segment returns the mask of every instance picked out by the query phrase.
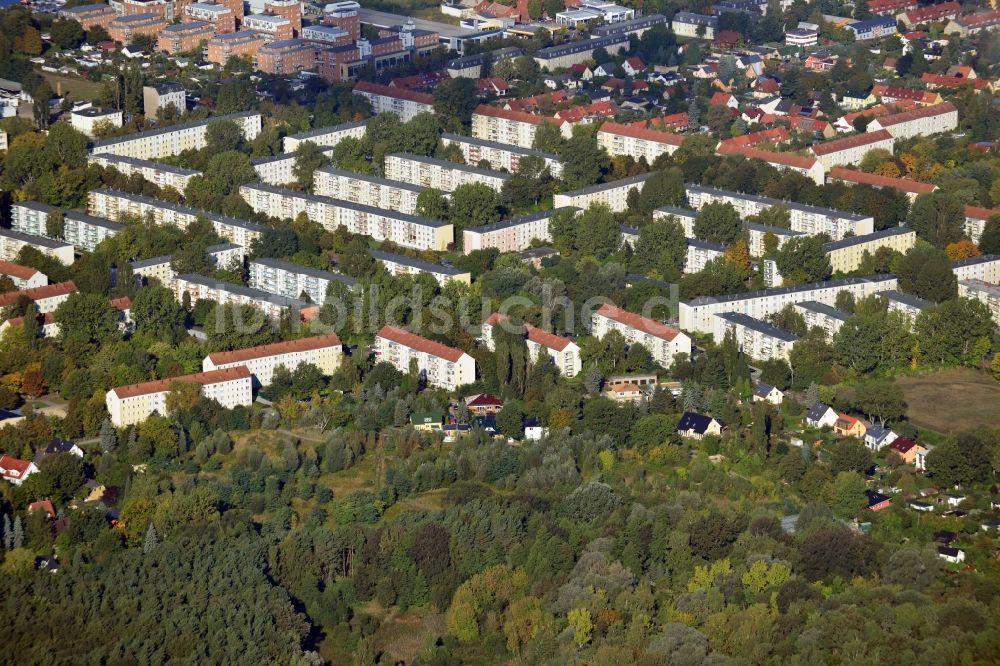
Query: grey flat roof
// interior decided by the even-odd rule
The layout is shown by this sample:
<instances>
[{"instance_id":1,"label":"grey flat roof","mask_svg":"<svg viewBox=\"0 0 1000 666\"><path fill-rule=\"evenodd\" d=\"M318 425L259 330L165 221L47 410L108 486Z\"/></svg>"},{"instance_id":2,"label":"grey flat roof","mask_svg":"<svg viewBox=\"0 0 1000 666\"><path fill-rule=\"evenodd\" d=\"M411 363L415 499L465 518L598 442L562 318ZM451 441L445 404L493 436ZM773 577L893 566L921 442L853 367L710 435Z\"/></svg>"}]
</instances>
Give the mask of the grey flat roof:
<instances>
[{"instance_id":1,"label":"grey flat roof","mask_svg":"<svg viewBox=\"0 0 1000 666\"><path fill-rule=\"evenodd\" d=\"M443 169L462 171L468 173L506 180L511 174L457 163L447 160L432 157L428 157L401 152L389 154L387 157L395 157L411 161L437 166Z\"/></svg>"},{"instance_id":2,"label":"grey flat roof","mask_svg":"<svg viewBox=\"0 0 1000 666\"><path fill-rule=\"evenodd\" d=\"M854 277L795 286L774 288L713 297L700 297L683 303L689 306L696 306L717 303L736 302L751 299L786 294L806 292L818 289L845 286L855 284L872 283L894 279L895 274L882 274L866 277Z\"/></svg>"},{"instance_id":3,"label":"grey flat roof","mask_svg":"<svg viewBox=\"0 0 1000 666\"><path fill-rule=\"evenodd\" d=\"M845 322L852 315L847 312L814 300L797 302L794 306L807 310L822 314L828 317L837 319Z\"/></svg>"},{"instance_id":4,"label":"grey flat roof","mask_svg":"<svg viewBox=\"0 0 1000 666\"><path fill-rule=\"evenodd\" d=\"M73 115L97 118L103 116L112 115L121 112L114 110L104 110L93 107L90 107L83 109L70 112Z\"/></svg>"},{"instance_id":5,"label":"grey flat roof","mask_svg":"<svg viewBox=\"0 0 1000 666\"><path fill-rule=\"evenodd\" d=\"M142 260L138 260L131 262L133 269L142 268L170 263L172 259L172 255L163 255Z\"/></svg>"},{"instance_id":6,"label":"grey flat roof","mask_svg":"<svg viewBox=\"0 0 1000 666\"><path fill-rule=\"evenodd\" d=\"M356 284L357 280L351 277L329 271L322 270L304 266L290 262L282 260L270 258L259 258L251 261L251 266L256 264L292 273L305 275L323 280L340 282L352 286Z\"/></svg>"},{"instance_id":7,"label":"grey flat roof","mask_svg":"<svg viewBox=\"0 0 1000 666\"><path fill-rule=\"evenodd\" d=\"M437 32L441 37L458 37L467 35L470 30L453 25L381 11L363 7L357 10L359 20L362 24L366 24L384 28L404 25L408 20L412 20L416 28Z\"/></svg>"},{"instance_id":8,"label":"grey flat roof","mask_svg":"<svg viewBox=\"0 0 1000 666\"><path fill-rule=\"evenodd\" d=\"M194 274L177 274L176 279L244 296L255 300L272 303L286 307L305 307L310 305L301 300L273 294L241 285L226 282Z\"/></svg>"},{"instance_id":9,"label":"grey flat roof","mask_svg":"<svg viewBox=\"0 0 1000 666\"><path fill-rule=\"evenodd\" d=\"M907 234L913 232L907 227L903 226L901 227L894 227L859 236L846 237L840 240L826 243L823 246L824 251L828 252L843 248L866 243L895 236Z\"/></svg>"},{"instance_id":10,"label":"grey flat roof","mask_svg":"<svg viewBox=\"0 0 1000 666\"><path fill-rule=\"evenodd\" d=\"M227 242L216 244L205 247L206 254L211 254L240 248L243 247L235 243Z\"/></svg>"},{"instance_id":11,"label":"grey flat roof","mask_svg":"<svg viewBox=\"0 0 1000 666\"><path fill-rule=\"evenodd\" d=\"M258 112L248 111L211 117L206 119L173 125L142 132L138 132L118 137L94 142L93 147L100 147L137 140L144 138L183 130L200 126L206 126L214 121L259 116Z\"/></svg>"},{"instance_id":12,"label":"grey flat roof","mask_svg":"<svg viewBox=\"0 0 1000 666\"><path fill-rule=\"evenodd\" d=\"M965 286L970 289L983 292L995 297L1000 297L1000 285L996 285L977 279L969 279L959 281L959 284Z\"/></svg>"},{"instance_id":13,"label":"grey flat roof","mask_svg":"<svg viewBox=\"0 0 1000 666\"><path fill-rule=\"evenodd\" d=\"M260 190L283 196L291 196L360 212L404 221L414 224L431 227L441 227L450 223L439 220L396 212L325 196L310 194L279 187L260 182L254 182L241 186Z\"/></svg>"},{"instance_id":14,"label":"grey flat roof","mask_svg":"<svg viewBox=\"0 0 1000 666\"><path fill-rule=\"evenodd\" d=\"M209 220L218 222L225 225L237 227L251 231L261 233L266 230L265 226L249 221L236 219L211 212L193 208L159 199L129 193L108 188L99 188L93 192L143 203L155 207L172 210L185 215L202 216Z\"/></svg>"},{"instance_id":15,"label":"grey flat roof","mask_svg":"<svg viewBox=\"0 0 1000 666\"><path fill-rule=\"evenodd\" d=\"M595 185L568 192L560 193L566 196L574 197L617 188L629 186L642 183L653 175L653 173L646 173L618 180Z\"/></svg>"},{"instance_id":16,"label":"grey flat roof","mask_svg":"<svg viewBox=\"0 0 1000 666\"><path fill-rule=\"evenodd\" d=\"M524 53L519 47L513 46L499 49L493 51L464 56L447 61L446 66L449 69L459 69L483 64L488 60L495 63L497 59L508 59L520 56Z\"/></svg>"},{"instance_id":17,"label":"grey flat roof","mask_svg":"<svg viewBox=\"0 0 1000 666\"><path fill-rule=\"evenodd\" d=\"M318 128L317 128L285 137L288 138L302 141L315 137L353 129L367 125L370 119L363 120Z\"/></svg>"},{"instance_id":18,"label":"grey flat roof","mask_svg":"<svg viewBox=\"0 0 1000 666\"><path fill-rule=\"evenodd\" d=\"M666 25L667 21L664 15L658 14L649 15L611 24L598 26L592 30L592 34L598 36L604 36L628 32L660 24Z\"/></svg>"},{"instance_id":19,"label":"grey flat roof","mask_svg":"<svg viewBox=\"0 0 1000 666\"><path fill-rule=\"evenodd\" d=\"M168 172L183 176L189 176L200 175L201 172L195 170L183 168L150 160L139 159L125 156L121 156L110 153L101 153L92 156L96 159L100 159L112 162L117 162L137 167L153 168L161 171Z\"/></svg>"},{"instance_id":20,"label":"grey flat roof","mask_svg":"<svg viewBox=\"0 0 1000 666\"><path fill-rule=\"evenodd\" d=\"M655 209L655 213L664 213L669 216L674 216L680 218L697 218L698 211L678 207L668 206Z\"/></svg>"},{"instance_id":21,"label":"grey flat roof","mask_svg":"<svg viewBox=\"0 0 1000 666\"><path fill-rule=\"evenodd\" d=\"M686 191L718 195L760 203L768 207L779 205L785 206L790 209L856 221L866 220L870 217L849 212L832 209L756 195L749 194L692 184L685 184Z\"/></svg>"},{"instance_id":22,"label":"grey flat roof","mask_svg":"<svg viewBox=\"0 0 1000 666\"><path fill-rule=\"evenodd\" d=\"M557 155L553 153L549 153L529 148L524 148L514 145L486 140L475 137L447 133L443 133L441 138L458 143L464 143L503 150L514 154L523 155L538 156L547 159L558 161L559 159Z\"/></svg>"},{"instance_id":23,"label":"grey flat roof","mask_svg":"<svg viewBox=\"0 0 1000 666\"><path fill-rule=\"evenodd\" d=\"M744 222L744 227L749 230L756 231L763 233L771 233L777 236L785 235L786 236L797 236L806 235L802 232L796 231L780 227L751 222Z\"/></svg>"},{"instance_id":24,"label":"grey flat roof","mask_svg":"<svg viewBox=\"0 0 1000 666\"><path fill-rule=\"evenodd\" d=\"M68 247L73 247L68 243L51 239L46 237L23 233L12 229L0 228L0 236L11 238L30 244L54 249Z\"/></svg>"},{"instance_id":25,"label":"grey flat roof","mask_svg":"<svg viewBox=\"0 0 1000 666\"><path fill-rule=\"evenodd\" d=\"M64 212L64 219L73 219L92 226L102 227L116 232L124 229L126 225L109 220L70 210Z\"/></svg>"},{"instance_id":26,"label":"grey flat roof","mask_svg":"<svg viewBox=\"0 0 1000 666\"><path fill-rule=\"evenodd\" d=\"M789 342L794 342L799 337L790 331L772 325L766 322L741 313L731 312L722 313L715 315L728 321L751 329L772 337Z\"/></svg>"},{"instance_id":27,"label":"grey flat roof","mask_svg":"<svg viewBox=\"0 0 1000 666\"><path fill-rule=\"evenodd\" d=\"M513 227L551 217L556 211L563 210L571 210L575 212L580 212L581 208L570 206L566 206L558 208L506 220L478 227L466 229L468 231L479 233L486 233L494 231Z\"/></svg>"},{"instance_id":28,"label":"grey flat roof","mask_svg":"<svg viewBox=\"0 0 1000 666\"><path fill-rule=\"evenodd\" d=\"M461 275L467 272L455 268L411 258L407 256L390 253L378 250L371 250L371 255L376 259L382 261L395 263L415 268L423 272L436 273L451 276Z\"/></svg>"},{"instance_id":29,"label":"grey flat roof","mask_svg":"<svg viewBox=\"0 0 1000 666\"><path fill-rule=\"evenodd\" d=\"M952 269L966 266L975 265L997 261L1000 261L1000 255L991 254L989 255L984 255L976 257L973 257L952 262Z\"/></svg>"},{"instance_id":30,"label":"grey flat roof","mask_svg":"<svg viewBox=\"0 0 1000 666\"><path fill-rule=\"evenodd\" d=\"M12 205L15 207L21 207L43 213L48 214L55 210L52 206L33 200L16 202Z\"/></svg>"},{"instance_id":31,"label":"grey flat roof","mask_svg":"<svg viewBox=\"0 0 1000 666\"><path fill-rule=\"evenodd\" d=\"M384 187L391 187L418 193L422 192L425 188L408 183L359 173L330 166L326 166L316 170L339 176L358 180Z\"/></svg>"},{"instance_id":32,"label":"grey flat roof","mask_svg":"<svg viewBox=\"0 0 1000 666\"><path fill-rule=\"evenodd\" d=\"M623 33L616 33L616 34L590 39L579 40L556 46L549 47L541 49L536 52L534 57L538 59L551 59L582 52L628 43L628 37Z\"/></svg>"},{"instance_id":33,"label":"grey flat roof","mask_svg":"<svg viewBox=\"0 0 1000 666\"><path fill-rule=\"evenodd\" d=\"M713 251L723 253L726 249L726 245L695 239L688 238L687 241L687 245L690 246L705 250Z\"/></svg>"},{"instance_id":34,"label":"grey flat roof","mask_svg":"<svg viewBox=\"0 0 1000 666\"><path fill-rule=\"evenodd\" d=\"M896 301L910 307L922 310L934 306L933 302L926 300L914 295L895 290L887 290L878 293L892 301Z\"/></svg>"}]
</instances>

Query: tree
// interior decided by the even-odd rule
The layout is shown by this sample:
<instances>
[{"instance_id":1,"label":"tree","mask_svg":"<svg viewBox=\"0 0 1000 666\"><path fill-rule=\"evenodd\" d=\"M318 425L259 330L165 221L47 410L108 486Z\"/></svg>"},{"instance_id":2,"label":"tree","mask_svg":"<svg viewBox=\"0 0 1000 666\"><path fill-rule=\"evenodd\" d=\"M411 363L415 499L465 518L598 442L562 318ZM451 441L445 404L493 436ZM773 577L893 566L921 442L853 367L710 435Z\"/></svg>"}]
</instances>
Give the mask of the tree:
<instances>
[{"instance_id":1,"label":"tree","mask_svg":"<svg viewBox=\"0 0 1000 666\"><path fill-rule=\"evenodd\" d=\"M449 212L448 209L448 200L444 193L434 188L425 188L418 195L416 203L416 214L427 218L439 220L447 220Z\"/></svg>"},{"instance_id":2,"label":"tree","mask_svg":"<svg viewBox=\"0 0 1000 666\"><path fill-rule=\"evenodd\" d=\"M38 465L39 471L27 479L26 483L40 496L48 496L61 503L72 497L84 484L86 480L83 461L75 455L68 453L57 453L45 457Z\"/></svg>"},{"instance_id":3,"label":"tree","mask_svg":"<svg viewBox=\"0 0 1000 666\"><path fill-rule=\"evenodd\" d=\"M665 206L678 206L684 203L686 195L683 172L678 168L672 167L655 172L644 182L639 198L639 210L646 214L652 213L655 209Z\"/></svg>"},{"instance_id":4,"label":"tree","mask_svg":"<svg viewBox=\"0 0 1000 666\"><path fill-rule=\"evenodd\" d=\"M483 183L467 183L459 186L452 192L449 207L449 218L456 227L456 237L459 237L458 230L491 224L500 220L499 199L497 192Z\"/></svg>"},{"instance_id":5,"label":"tree","mask_svg":"<svg viewBox=\"0 0 1000 666\"><path fill-rule=\"evenodd\" d=\"M868 379L858 384L855 389L854 404L855 408L862 412L873 422L877 420L884 427L888 421L894 421L902 419L905 415L906 402L902 388L894 381L887 379Z\"/></svg>"},{"instance_id":6,"label":"tree","mask_svg":"<svg viewBox=\"0 0 1000 666\"><path fill-rule=\"evenodd\" d=\"M96 344L109 338L120 334L118 326L118 313L106 297L98 294L87 294L80 292L74 292L55 310L55 319L60 322L60 337L64 344L82 344L87 345Z\"/></svg>"},{"instance_id":7,"label":"tree","mask_svg":"<svg viewBox=\"0 0 1000 666\"><path fill-rule=\"evenodd\" d=\"M523 421L524 417L523 413L519 406L516 402L510 401L497 413L496 419L496 423L499 430L510 438L517 440L523 439L524 434Z\"/></svg>"},{"instance_id":8,"label":"tree","mask_svg":"<svg viewBox=\"0 0 1000 666\"><path fill-rule=\"evenodd\" d=\"M270 258L291 256L299 251L298 238L294 230L286 226L280 227L269 227L257 238L251 242L251 255L255 258L266 257Z\"/></svg>"},{"instance_id":9,"label":"tree","mask_svg":"<svg viewBox=\"0 0 1000 666\"><path fill-rule=\"evenodd\" d=\"M680 224L674 217L669 216L657 220L642 227L634 250L633 261L638 270L644 273L655 273L661 277L672 279L683 268L687 251L687 240Z\"/></svg>"},{"instance_id":10,"label":"tree","mask_svg":"<svg viewBox=\"0 0 1000 666\"><path fill-rule=\"evenodd\" d=\"M106 418L102 423L99 435L99 442L101 450L106 453L114 451L117 446L117 433L110 420Z\"/></svg>"},{"instance_id":11,"label":"tree","mask_svg":"<svg viewBox=\"0 0 1000 666\"><path fill-rule=\"evenodd\" d=\"M51 114L49 103L53 96L51 88L45 82L33 92L33 99L32 110L36 125L40 131L48 128L50 120Z\"/></svg>"},{"instance_id":12,"label":"tree","mask_svg":"<svg viewBox=\"0 0 1000 666\"><path fill-rule=\"evenodd\" d=\"M244 140L243 132L240 126L231 119L212 120L206 127L206 152L211 155L215 155L229 151L237 151L243 146Z\"/></svg>"},{"instance_id":13,"label":"tree","mask_svg":"<svg viewBox=\"0 0 1000 666\"><path fill-rule=\"evenodd\" d=\"M581 607L570 610L567 616L570 626L573 630L574 641L579 648L587 644L592 640L593 626L590 611L586 608Z\"/></svg>"},{"instance_id":14,"label":"tree","mask_svg":"<svg viewBox=\"0 0 1000 666\"><path fill-rule=\"evenodd\" d=\"M143 542L143 554L148 555L156 549L158 545L158 541L156 531L152 522L150 522Z\"/></svg>"},{"instance_id":15,"label":"tree","mask_svg":"<svg viewBox=\"0 0 1000 666\"><path fill-rule=\"evenodd\" d=\"M610 160L604 148L599 145L596 134L597 130L597 124L578 124L573 129L572 136L563 143L559 150L558 154L563 165L562 179L567 190L579 189L595 184L608 169L610 164Z\"/></svg>"},{"instance_id":16,"label":"tree","mask_svg":"<svg viewBox=\"0 0 1000 666\"><path fill-rule=\"evenodd\" d=\"M136 327L136 334L173 344L180 342L186 335L185 325L186 313L168 288L159 286L148 286L137 291L133 298L131 311Z\"/></svg>"},{"instance_id":17,"label":"tree","mask_svg":"<svg viewBox=\"0 0 1000 666\"><path fill-rule=\"evenodd\" d=\"M464 126L470 126L472 113L478 104L478 96L475 83L472 79L463 77L448 79L437 85L433 93L433 108L439 119L441 126L450 130L459 130Z\"/></svg>"},{"instance_id":18,"label":"tree","mask_svg":"<svg viewBox=\"0 0 1000 666\"><path fill-rule=\"evenodd\" d=\"M620 226L609 208L599 203L591 206L576 219L577 232L576 245L580 254L584 256L592 256L602 260L617 250L621 244L621 235Z\"/></svg>"},{"instance_id":19,"label":"tree","mask_svg":"<svg viewBox=\"0 0 1000 666\"><path fill-rule=\"evenodd\" d=\"M824 248L824 236L797 236L790 239L777 250L775 259L778 270L784 281L790 284L798 284L821 281L830 276L832 270L828 256Z\"/></svg>"},{"instance_id":20,"label":"tree","mask_svg":"<svg viewBox=\"0 0 1000 666\"><path fill-rule=\"evenodd\" d=\"M923 243L920 243L911 248L898 263L896 272L900 291L937 303L953 298L957 295L957 278L952 270L950 260L944 251Z\"/></svg>"},{"instance_id":21,"label":"tree","mask_svg":"<svg viewBox=\"0 0 1000 666\"><path fill-rule=\"evenodd\" d=\"M216 99L216 112L221 115L248 111L254 108L257 102L256 92L251 82L245 79L226 82L220 86Z\"/></svg>"},{"instance_id":22,"label":"tree","mask_svg":"<svg viewBox=\"0 0 1000 666\"><path fill-rule=\"evenodd\" d=\"M837 441L831 448L830 466L833 473L838 474L842 472L851 471L863 474L871 465L871 453L864 443L852 438Z\"/></svg>"},{"instance_id":23,"label":"tree","mask_svg":"<svg viewBox=\"0 0 1000 666\"><path fill-rule=\"evenodd\" d=\"M51 238L58 239L63 239L65 221L62 211L57 209L53 209L49 213L46 220L46 235Z\"/></svg>"},{"instance_id":24,"label":"tree","mask_svg":"<svg viewBox=\"0 0 1000 666\"><path fill-rule=\"evenodd\" d=\"M911 208L908 224L920 237L938 248L943 248L962 239L965 215L963 205L952 193L943 191L918 195Z\"/></svg>"},{"instance_id":25,"label":"tree","mask_svg":"<svg viewBox=\"0 0 1000 666\"><path fill-rule=\"evenodd\" d=\"M914 326L920 345L920 358L942 364L965 364L978 367L988 351L993 327L993 322L987 306L980 301L969 299L951 299L931 308L926 308L918 314Z\"/></svg>"},{"instance_id":26,"label":"tree","mask_svg":"<svg viewBox=\"0 0 1000 666\"><path fill-rule=\"evenodd\" d=\"M73 49L80 45L84 39L84 30L80 23L72 19L65 18L53 21L49 29L49 33L53 43L61 49Z\"/></svg>"},{"instance_id":27,"label":"tree","mask_svg":"<svg viewBox=\"0 0 1000 666\"><path fill-rule=\"evenodd\" d=\"M946 254L951 261L957 261L982 255L982 251L971 241L967 239L948 244L945 249Z\"/></svg>"},{"instance_id":28,"label":"tree","mask_svg":"<svg viewBox=\"0 0 1000 666\"><path fill-rule=\"evenodd\" d=\"M293 175L298 183L308 190L312 191L314 180L314 172L318 169L327 165L330 161L320 146L310 141L300 142L294 153Z\"/></svg>"},{"instance_id":29,"label":"tree","mask_svg":"<svg viewBox=\"0 0 1000 666\"><path fill-rule=\"evenodd\" d=\"M981 235L979 242L979 248L982 253L987 254L995 254L1000 253L1000 215L992 215L987 220L984 226L984 230Z\"/></svg>"},{"instance_id":30,"label":"tree","mask_svg":"<svg viewBox=\"0 0 1000 666\"><path fill-rule=\"evenodd\" d=\"M720 202L712 202L701 208L695 220L694 227L695 236L702 240L727 245L733 243L742 231L742 223L738 214L731 204Z\"/></svg>"},{"instance_id":31,"label":"tree","mask_svg":"<svg viewBox=\"0 0 1000 666\"><path fill-rule=\"evenodd\" d=\"M963 433L958 436L957 440L948 440L934 447L927 455L926 461L927 473L935 482L945 486L966 485L984 481L989 478L992 471L992 464L989 445L978 433Z\"/></svg>"}]
</instances>

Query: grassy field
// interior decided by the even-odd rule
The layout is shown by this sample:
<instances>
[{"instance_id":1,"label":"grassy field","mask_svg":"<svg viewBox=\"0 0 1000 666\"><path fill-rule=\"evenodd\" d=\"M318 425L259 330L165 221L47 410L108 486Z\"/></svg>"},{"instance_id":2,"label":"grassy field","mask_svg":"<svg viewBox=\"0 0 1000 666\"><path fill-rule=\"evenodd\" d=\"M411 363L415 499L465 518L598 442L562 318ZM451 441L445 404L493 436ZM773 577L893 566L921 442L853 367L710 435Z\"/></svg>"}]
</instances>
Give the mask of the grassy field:
<instances>
[{"instance_id":1,"label":"grassy field","mask_svg":"<svg viewBox=\"0 0 1000 666\"><path fill-rule=\"evenodd\" d=\"M90 100L99 94L101 87L100 83L87 80L80 77L63 75L40 71L40 73L49 84L53 91L58 91L58 94L64 95L69 93L72 99L77 101Z\"/></svg>"},{"instance_id":2,"label":"grassy field","mask_svg":"<svg viewBox=\"0 0 1000 666\"><path fill-rule=\"evenodd\" d=\"M903 388L907 403L907 416L915 425L944 434L952 434L979 426L995 427L1000 420L1000 384L985 373L966 368L953 368L918 377L905 377L898 380L899 385Z\"/></svg>"}]
</instances>

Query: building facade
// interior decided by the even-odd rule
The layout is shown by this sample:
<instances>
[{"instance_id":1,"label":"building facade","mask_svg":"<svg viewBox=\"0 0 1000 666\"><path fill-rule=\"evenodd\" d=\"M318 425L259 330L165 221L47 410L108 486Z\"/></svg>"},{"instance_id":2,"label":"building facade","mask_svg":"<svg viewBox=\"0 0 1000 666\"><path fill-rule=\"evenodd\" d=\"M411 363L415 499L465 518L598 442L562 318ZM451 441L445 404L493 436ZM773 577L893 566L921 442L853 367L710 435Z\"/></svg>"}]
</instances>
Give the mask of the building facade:
<instances>
[{"instance_id":1,"label":"building facade","mask_svg":"<svg viewBox=\"0 0 1000 666\"><path fill-rule=\"evenodd\" d=\"M415 366L418 372L425 376L428 385L452 391L458 387L475 381L475 360L462 350L453 348L392 326L386 325L377 334L374 347L376 358L381 362L388 362L405 375L410 372L411 364Z\"/></svg>"},{"instance_id":2,"label":"building facade","mask_svg":"<svg viewBox=\"0 0 1000 666\"><path fill-rule=\"evenodd\" d=\"M569 192L555 194L553 202L555 208L570 207L585 209L595 204L607 206L612 212L622 212L628 210L628 195L633 190L641 192L644 183L653 174L643 174L635 176L592 186Z\"/></svg>"},{"instance_id":3,"label":"building facade","mask_svg":"<svg viewBox=\"0 0 1000 666\"><path fill-rule=\"evenodd\" d=\"M381 208L412 215L416 213L418 196L424 188L415 184L352 172L329 166L314 171L314 190L316 194L359 204Z\"/></svg>"},{"instance_id":4,"label":"building facade","mask_svg":"<svg viewBox=\"0 0 1000 666\"><path fill-rule=\"evenodd\" d=\"M210 354L203 359L202 367L204 372L239 367L247 368L260 386L266 386L272 383L275 370L280 366L293 373L302 364L313 364L326 376L334 374L339 367L343 356L343 349L341 341L337 335L333 333L225 352L218 352Z\"/></svg>"},{"instance_id":5,"label":"building facade","mask_svg":"<svg viewBox=\"0 0 1000 666\"><path fill-rule=\"evenodd\" d=\"M302 266L278 259L258 258L249 263L249 276L248 283L250 287L265 292L299 300L305 295L308 301L323 306L326 301L329 285L336 282L352 289L357 281L353 278L331 272Z\"/></svg>"},{"instance_id":6,"label":"building facade","mask_svg":"<svg viewBox=\"0 0 1000 666\"><path fill-rule=\"evenodd\" d=\"M261 114L254 112L242 112L166 127L162 129L146 131L96 142L91 149L92 154L110 153L116 155L148 160L177 155L186 150L199 150L207 145L206 139L207 129L211 123L221 120L232 121L240 127L246 140L251 141L260 133L262 125Z\"/></svg>"},{"instance_id":7,"label":"building facade","mask_svg":"<svg viewBox=\"0 0 1000 666\"><path fill-rule=\"evenodd\" d=\"M778 359L788 361L790 352L797 338L794 333L740 313L728 312L716 315L713 336L717 343L721 343L727 334L732 333L739 349L753 359L761 361Z\"/></svg>"},{"instance_id":8,"label":"building facade","mask_svg":"<svg viewBox=\"0 0 1000 666\"><path fill-rule=\"evenodd\" d=\"M154 414L167 415L167 399L171 386L177 383L197 383L201 388L202 396L210 400L216 400L225 408L230 409L240 406L249 407L253 401L251 373L244 365L235 367L113 388L106 395L106 405L112 424L118 428L141 423Z\"/></svg>"},{"instance_id":9,"label":"building facade","mask_svg":"<svg viewBox=\"0 0 1000 666\"><path fill-rule=\"evenodd\" d=\"M691 354L691 339L681 331L649 318L630 312L606 303L592 315L591 326L591 334L599 340L612 330L618 330L629 344L640 344L648 350L656 362L666 369L672 366L675 355L680 353Z\"/></svg>"},{"instance_id":10,"label":"building facade","mask_svg":"<svg viewBox=\"0 0 1000 666\"><path fill-rule=\"evenodd\" d=\"M460 164L445 160L402 153L393 153L385 157L385 174L388 179L410 184L423 188L433 188L443 192L452 192L462 185L481 184L499 192L510 175Z\"/></svg>"}]
</instances>

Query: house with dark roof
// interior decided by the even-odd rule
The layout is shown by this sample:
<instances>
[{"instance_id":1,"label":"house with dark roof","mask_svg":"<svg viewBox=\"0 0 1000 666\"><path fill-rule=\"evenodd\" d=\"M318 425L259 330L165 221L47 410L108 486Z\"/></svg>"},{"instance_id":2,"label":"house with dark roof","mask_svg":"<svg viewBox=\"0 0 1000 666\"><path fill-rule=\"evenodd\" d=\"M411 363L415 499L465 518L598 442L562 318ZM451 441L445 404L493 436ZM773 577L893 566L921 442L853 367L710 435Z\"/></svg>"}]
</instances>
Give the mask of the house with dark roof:
<instances>
[{"instance_id":1,"label":"house with dark roof","mask_svg":"<svg viewBox=\"0 0 1000 666\"><path fill-rule=\"evenodd\" d=\"M721 422L709 416L700 414L693 412L684 412L678 424L678 433L680 436L699 440L711 435L717 436L721 436L724 426Z\"/></svg>"},{"instance_id":2,"label":"house with dark roof","mask_svg":"<svg viewBox=\"0 0 1000 666\"><path fill-rule=\"evenodd\" d=\"M83 451L74 442L58 438L54 438L47 444L36 451L32 461L36 466L40 465L43 460L58 453L64 453L83 458Z\"/></svg>"},{"instance_id":3,"label":"house with dark roof","mask_svg":"<svg viewBox=\"0 0 1000 666\"><path fill-rule=\"evenodd\" d=\"M888 444L889 452L899 456L905 462L912 465L918 470L923 471L926 465L926 456L929 450L922 445L910 439L901 437L897 437L892 442Z\"/></svg>"},{"instance_id":4,"label":"house with dark roof","mask_svg":"<svg viewBox=\"0 0 1000 666\"><path fill-rule=\"evenodd\" d=\"M808 409L805 420L808 425L814 428L833 427L839 417L837 413L830 407L822 403L817 403Z\"/></svg>"},{"instance_id":5,"label":"house with dark roof","mask_svg":"<svg viewBox=\"0 0 1000 666\"><path fill-rule=\"evenodd\" d=\"M783 401L784 393L776 387L760 381L755 387L752 396L752 402L766 402L775 405L780 405Z\"/></svg>"},{"instance_id":6,"label":"house with dark roof","mask_svg":"<svg viewBox=\"0 0 1000 666\"><path fill-rule=\"evenodd\" d=\"M939 546L937 550L939 557L952 564L958 564L965 561L965 552L961 549L948 546Z\"/></svg>"},{"instance_id":7,"label":"house with dark roof","mask_svg":"<svg viewBox=\"0 0 1000 666\"><path fill-rule=\"evenodd\" d=\"M899 437L892 429L882 426L872 425L867 430L864 437L865 446L873 451L878 451L890 444Z\"/></svg>"},{"instance_id":8,"label":"house with dark roof","mask_svg":"<svg viewBox=\"0 0 1000 666\"><path fill-rule=\"evenodd\" d=\"M484 393L470 396L465 399L465 404L471 414L478 416L489 414L496 414L503 406L503 400L496 396Z\"/></svg>"},{"instance_id":9,"label":"house with dark roof","mask_svg":"<svg viewBox=\"0 0 1000 666\"><path fill-rule=\"evenodd\" d=\"M872 490L866 490L865 493L867 499L866 508L871 511L879 511L889 507L892 499L888 496Z\"/></svg>"}]
</instances>

